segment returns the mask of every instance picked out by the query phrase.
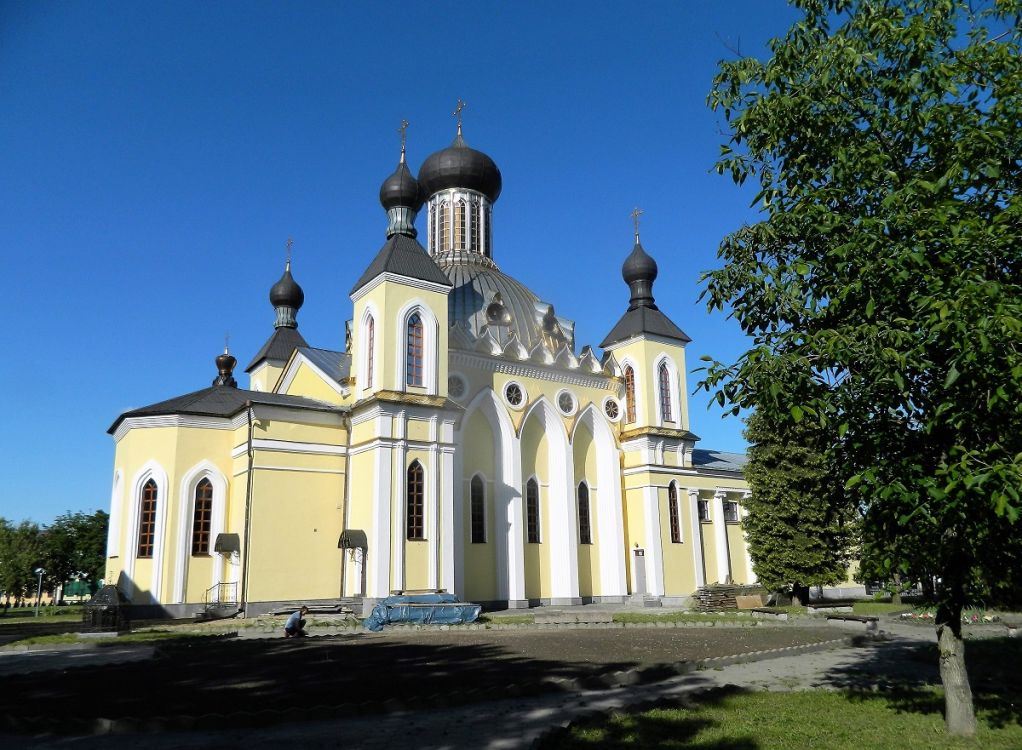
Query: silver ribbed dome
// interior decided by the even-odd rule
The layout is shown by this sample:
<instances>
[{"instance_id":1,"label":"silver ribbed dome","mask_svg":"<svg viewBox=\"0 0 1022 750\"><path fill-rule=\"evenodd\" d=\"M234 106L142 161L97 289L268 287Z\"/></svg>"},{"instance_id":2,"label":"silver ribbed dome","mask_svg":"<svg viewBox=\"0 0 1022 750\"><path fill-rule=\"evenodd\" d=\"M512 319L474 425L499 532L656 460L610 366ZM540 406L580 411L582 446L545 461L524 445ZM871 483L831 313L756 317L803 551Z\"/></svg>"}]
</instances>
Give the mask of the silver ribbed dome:
<instances>
[{"instance_id":1,"label":"silver ribbed dome","mask_svg":"<svg viewBox=\"0 0 1022 750\"><path fill-rule=\"evenodd\" d=\"M449 320L451 324L462 323L473 336L478 337L485 331L487 323L487 309L496 294L500 294L500 299L511 318L511 327L525 346L529 349L539 338L535 305L540 299L522 284L489 264L463 263L446 264L441 262L440 267L448 276L454 286L449 296Z\"/></svg>"}]
</instances>

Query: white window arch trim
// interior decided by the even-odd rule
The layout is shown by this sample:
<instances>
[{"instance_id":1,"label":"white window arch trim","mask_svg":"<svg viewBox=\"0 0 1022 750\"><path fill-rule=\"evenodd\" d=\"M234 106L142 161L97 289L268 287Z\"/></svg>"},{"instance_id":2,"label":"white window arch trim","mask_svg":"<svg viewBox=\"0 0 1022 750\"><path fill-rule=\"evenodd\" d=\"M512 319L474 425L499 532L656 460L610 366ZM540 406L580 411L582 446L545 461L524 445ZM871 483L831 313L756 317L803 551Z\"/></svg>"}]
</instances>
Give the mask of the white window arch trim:
<instances>
[{"instance_id":1,"label":"white window arch trim","mask_svg":"<svg viewBox=\"0 0 1022 750\"><path fill-rule=\"evenodd\" d=\"M620 401L622 408L621 420L623 424L643 424L645 415L644 410L643 385L642 370L635 360L629 356L623 358L619 363L622 380L622 394ZM634 386L635 418L634 423L629 422L627 418L627 385L624 381L626 369L630 367L632 369Z\"/></svg>"},{"instance_id":2,"label":"white window arch trim","mask_svg":"<svg viewBox=\"0 0 1022 750\"><path fill-rule=\"evenodd\" d=\"M427 304L417 297L405 304L397 314L397 330L401 333L397 338L397 349L395 378L402 391L423 388L428 395L436 395L438 391L438 348L439 330L437 318ZM408 325L411 318L415 313L419 313L423 328L423 386L409 386L406 381L408 333Z\"/></svg>"},{"instance_id":3,"label":"white window arch trim","mask_svg":"<svg viewBox=\"0 0 1022 750\"><path fill-rule=\"evenodd\" d=\"M381 334L379 321L380 317L374 304L368 303L364 311L359 326L359 339L358 343L359 357L357 375L357 383L360 397L380 389L380 359L379 354ZM368 346L368 332L370 319L373 321L374 330L372 352ZM371 385L367 383L368 377L370 356L374 365L374 381Z\"/></svg>"},{"instance_id":4,"label":"white window arch trim","mask_svg":"<svg viewBox=\"0 0 1022 750\"><path fill-rule=\"evenodd\" d=\"M654 388L656 419L657 426L664 426L665 424L680 425L681 421L681 399L677 366L674 361L665 351L658 355L653 364ZM671 420L667 423L663 418L663 412L662 397L660 385L660 371L661 365L665 365L667 370L669 382L670 412Z\"/></svg>"},{"instance_id":5,"label":"white window arch trim","mask_svg":"<svg viewBox=\"0 0 1022 750\"><path fill-rule=\"evenodd\" d=\"M119 556L123 499L123 471L119 468L115 470L111 493L110 512L108 522L107 550L106 557L110 558Z\"/></svg>"},{"instance_id":6,"label":"white window arch trim","mask_svg":"<svg viewBox=\"0 0 1022 750\"><path fill-rule=\"evenodd\" d=\"M135 579L134 575L143 488L151 478L157 486L157 504L153 554L151 559L152 573L149 589L153 602L160 602L162 591L162 574L166 537L165 530L168 505L170 501L168 476L164 468L154 460L150 460L140 467L132 479L129 509L128 536L126 540L127 548L125 556L124 574L129 580L131 589L129 597L134 604L146 603L135 601L135 595L143 589Z\"/></svg>"},{"instance_id":7,"label":"white window arch trim","mask_svg":"<svg viewBox=\"0 0 1022 750\"><path fill-rule=\"evenodd\" d=\"M204 478L209 480L213 490L213 499L210 523L210 548L214 544L217 536L225 531L226 509L226 500L228 485L225 475L213 464L207 460L203 460L194 466L183 476L180 486L179 518L177 540L174 599L174 603L185 603L187 589L188 563L191 557L191 548L196 487ZM220 583L220 572L223 564L222 553L211 552L213 562L210 586Z\"/></svg>"},{"instance_id":8,"label":"white window arch trim","mask_svg":"<svg viewBox=\"0 0 1022 750\"><path fill-rule=\"evenodd\" d=\"M542 492L544 484L535 472L524 479L522 484L523 516L523 527L525 542L527 544L531 543L540 544L544 543L544 533ZM531 483L535 483L536 489L536 542L530 542L528 538L528 488Z\"/></svg>"}]
</instances>

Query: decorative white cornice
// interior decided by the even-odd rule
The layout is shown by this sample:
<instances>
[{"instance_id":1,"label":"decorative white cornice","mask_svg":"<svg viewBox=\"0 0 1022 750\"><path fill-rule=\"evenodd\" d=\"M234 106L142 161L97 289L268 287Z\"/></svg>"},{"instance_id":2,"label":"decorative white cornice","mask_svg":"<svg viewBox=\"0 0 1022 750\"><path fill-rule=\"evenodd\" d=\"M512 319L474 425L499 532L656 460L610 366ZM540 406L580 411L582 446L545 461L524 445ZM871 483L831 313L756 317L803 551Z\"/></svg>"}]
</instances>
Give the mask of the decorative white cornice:
<instances>
[{"instance_id":1,"label":"decorative white cornice","mask_svg":"<svg viewBox=\"0 0 1022 750\"><path fill-rule=\"evenodd\" d=\"M234 428L230 418L190 415L172 415L161 415L125 418L118 426L112 435L115 443L120 441L131 429L140 429L170 427L184 427L208 429L229 430Z\"/></svg>"},{"instance_id":2,"label":"decorative white cornice","mask_svg":"<svg viewBox=\"0 0 1022 750\"><path fill-rule=\"evenodd\" d=\"M618 383L611 377L525 363L518 363L465 351L451 351L449 358L451 363L486 371L495 372L512 376L529 378L604 390L616 395Z\"/></svg>"},{"instance_id":3,"label":"decorative white cornice","mask_svg":"<svg viewBox=\"0 0 1022 750\"><path fill-rule=\"evenodd\" d=\"M351 294L350 298L353 303L357 301L385 282L390 282L417 289L425 290L447 295L452 287L449 283L445 285L405 276L389 272L383 272Z\"/></svg>"},{"instance_id":4,"label":"decorative white cornice","mask_svg":"<svg viewBox=\"0 0 1022 750\"><path fill-rule=\"evenodd\" d=\"M691 476L735 480L735 472L728 472L699 468L684 468L650 463L624 469L622 473L626 476L644 473L661 473L682 476ZM750 492L746 489L727 489L728 492Z\"/></svg>"},{"instance_id":5,"label":"decorative white cornice","mask_svg":"<svg viewBox=\"0 0 1022 750\"><path fill-rule=\"evenodd\" d=\"M414 404L407 402L372 401L358 406L353 413L351 419L351 425L354 427L381 417L392 417L406 416L410 419L427 420L438 418L441 411L435 407ZM454 424L455 416L446 410L441 413L448 415L441 419L442 424Z\"/></svg>"},{"instance_id":6,"label":"decorative white cornice","mask_svg":"<svg viewBox=\"0 0 1022 750\"><path fill-rule=\"evenodd\" d=\"M609 345L603 348L605 352L612 352L637 341L654 342L686 349L687 342L683 342L679 340L647 333L641 333L620 341Z\"/></svg>"}]
</instances>

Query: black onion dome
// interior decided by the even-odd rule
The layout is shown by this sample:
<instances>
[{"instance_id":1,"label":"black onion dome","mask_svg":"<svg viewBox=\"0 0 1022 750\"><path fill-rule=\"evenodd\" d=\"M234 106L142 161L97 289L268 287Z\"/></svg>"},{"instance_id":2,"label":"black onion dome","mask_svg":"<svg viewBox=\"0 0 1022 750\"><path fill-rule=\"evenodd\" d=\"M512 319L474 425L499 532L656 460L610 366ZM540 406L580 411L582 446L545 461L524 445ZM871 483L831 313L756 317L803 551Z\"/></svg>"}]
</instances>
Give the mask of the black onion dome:
<instances>
[{"instance_id":1,"label":"black onion dome","mask_svg":"<svg viewBox=\"0 0 1022 750\"><path fill-rule=\"evenodd\" d=\"M658 274L658 269L655 260L645 252L640 243L636 241L632 251L623 263L622 270L622 276L625 282L630 285L636 281L647 281L651 283L655 280Z\"/></svg>"},{"instance_id":2,"label":"black onion dome","mask_svg":"<svg viewBox=\"0 0 1022 750\"><path fill-rule=\"evenodd\" d=\"M492 202L496 201L501 191L502 185L501 173L494 162L488 155L467 146L460 133L450 147L434 153L427 158L420 169L418 177L419 184L426 197L448 188L463 188L477 191L485 195Z\"/></svg>"},{"instance_id":3,"label":"black onion dome","mask_svg":"<svg viewBox=\"0 0 1022 750\"><path fill-rule=\"evenodd\" d=\"M293 278L290 271L290 263L288 263L282 276L271 288L269 295L270 303L275 307L289 307L297 310L304 304L304 293L302 289Z\"/></svg>"},{"instance_id":4,"label":"black onion dome","mask_svg":"<svg viewBox=\"0 0 1022 750\"><path fill-rule=\"evenodd\" d=\"M424 202L424 198L418 182L408 168L405 162L401 161L395 171L383 183L380 189L379 198L383 208L388 210L394 207L408 207L415 211L419 210Z\"/></svg>"}]
</instances>

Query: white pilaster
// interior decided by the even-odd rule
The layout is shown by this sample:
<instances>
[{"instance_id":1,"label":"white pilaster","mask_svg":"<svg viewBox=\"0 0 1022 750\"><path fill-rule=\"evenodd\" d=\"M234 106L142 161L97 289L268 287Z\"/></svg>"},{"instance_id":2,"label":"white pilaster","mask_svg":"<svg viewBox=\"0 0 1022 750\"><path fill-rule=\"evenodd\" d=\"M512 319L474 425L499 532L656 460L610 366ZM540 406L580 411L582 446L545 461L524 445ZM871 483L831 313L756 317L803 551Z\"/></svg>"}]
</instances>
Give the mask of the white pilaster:
<instances>
[{"instance_id":1,"label":"white pilaster","mask_svg":"<svg viewBox=\"0 0 1022 750\"><path fill-rule=\"evenodd\" d=\"M690 515L693 562L696 588L700 588L706 585L706 581L703 554L702 533L698 507L699 493L698 489L688 488L688 495L689 499L688 506Z\"/></svg>"},{"instance_id":2,"label":"white pilaster","mask_svg":"<svg viewBox=\"0 0 1022 750\"><path fill-rule=\"evenodd\" d=\"M374 448L373 509L373 527L371 531L371 539L367 553L368 560L367 595L372 598L383 598L389 595L390 581L392 537L393 475L393 459L391 445L381 444Z\"/></svg>"},{"instance_id":3,"label":"white pilaster","mask_svg":"<svg viewBox=\"0 0 1022 750\"><path fill-rule=\"evenodd\" d=\"M504 511L503 523L498 523L498 540L502 531L504 535L504 546L498 546L498 567L503 557L506 569L504 578L500 579L502 588L506 585L507 591L500 594L511 601L525 601L524 517L521 460L521 441L514 433L507 435L500 434L501 447L499 454L500 467L498 475L504 477L500 494ZM506 555L502 556L499 550L506 550Z\"/></svg>"},{"instance_id":4,"label":"white pilaster","mask_svg":"<svg viewBox=\"0 0 1022 750\"><path fill-rule=\"evenodd\" d=\"M391 525L391 572L388 590L404 590L406 581L405 560L405 546L407 535L407 483L408 465L406 437L406 420L404 412L400 412L393 417L395 428L394 432L395 444L393 452L392 478L393 488L391 503L393 521ZM429 467L423 465L424 481L428 481ZM429 500L425 497L423 511L427 512ZM423 522L425 531L426 518Z\"/></svg>"},{"instance_id":5,"label":"white pilaster","mask_svg":"<svg viewBox=\"0 0 1022 750\"><path fill-rule=\"evenodd\" d=\"M730 575L729 553L723 507L723 502L725 495L724 491L719 490L714 493L712 516L712 521L715 541L717 564L717 583L724 584Z\"/></svg>"},{"instance_id":6,"label":"white pilaster","mask_svg":"<svg viewBox=\"0 0 1022 750\"><path fill-rule=\"evenodd\" d=\"M452 446L445 446L441 451L440 480L441 496L439 504L441 515L440 523L441 533L440 567L441 571L440 587L452 592L456 591L455 566L455 514L454 491L455 481L454 458L454 450Z\"/></svg>"},{"instance_id":7,"label":"white pilaster","mask_svg":"<svg viewBox=\"0 0 1022 750\"><path fill-rule=\"evenodd\" d=\"M453 586L450 590L464 601L466 596L465 589L465 541L464 518L464 503L465 487L463 459L464 450L458 449L452 455L452 498L453 510L452 517L453 539L453 550L452 559L456 565L453 572L454 579Z\"/></svg>"},{"instance_id":8,"label":"white pilaster","mask_svg":"<svg viewBox=\"0 0 1022 750\"><path fill-rule=\"evenodd\" d=\"M746 583L751 585L756 583L758 579L754 569L749 547L748 534L744 531L744 521L743 524L744 556L746 561L747 573ZM741 508L741 516L744 520L749 514L745 507L744 502L750 495L750 493L744 493L743 498L743 502Z\"/></svg>"},{"instance_id":9,"label":"white pilaster","mask_svg":"<svg viewBox=\"0 0 1022 750\"><path fill-rule=\"evenodd\" d=\"M425 517L428 551L427 556L429 568L427 572L427 587L433 589L439 588L438 581L440 577L439 569L440 531L442 502L440 496L441 477L440 450L438 444L434 443L429 446L429 466L427 470L426 505L426 519Z\"/></svg>"},{"instance_id":10,"label":"white pilaster","mask_svg":"<svg viewBox=\"0 0 1022 750\"><path fill-rule=\"evenodd\" d=\"M646 550L644 558L646 567L647 592L655 596L663 596L665 592L664 581L662 540L658 494L658 488L654 486L645 486L643 490L643 502L645 510L646 540Z\"/></svg>"}]
</instances>

